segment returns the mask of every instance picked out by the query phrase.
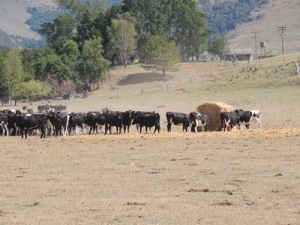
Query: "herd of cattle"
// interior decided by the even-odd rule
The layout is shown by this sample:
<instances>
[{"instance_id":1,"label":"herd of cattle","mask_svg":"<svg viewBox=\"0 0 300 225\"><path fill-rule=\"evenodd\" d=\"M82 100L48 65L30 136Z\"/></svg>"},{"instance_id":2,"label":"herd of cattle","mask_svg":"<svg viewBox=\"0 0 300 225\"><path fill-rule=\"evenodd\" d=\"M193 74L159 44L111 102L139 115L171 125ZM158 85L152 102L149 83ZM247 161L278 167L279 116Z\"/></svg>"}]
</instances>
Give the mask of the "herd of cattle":
<instances>
[{"instance_id":1,"label":"herd of cattle","mask_svg":"<svg viewBox=\"0 0 300 225\"><path fill-rule=\"evenodd\" d=\"M161 128L160 121L160 114L156 112L133 111L129 110L124 112L118 111L113 111L107 108L101 111L92 111L85 113L71 113L60 111L50 108L48 111L35 113L25 113L18 110L0 110L0 131L2 135L11 136L19 135L23 138L27 138L27 134L34 135L39 129L41 138L45 138L46 134L55 136L85 133L85 130L88 129L88 133L102 133L102 127L104 127L104 134L112 134L112 127L116 127L116 132L119 134L129 132L131 125L135 125L140 133L145 126L145 133L154 126L154 134L157 130L159 133ZM185 131L197 132L198 127L203 131L209 130L209 118L206 114L202 114L198 112L192 112L189 114L173 112L166 112L167 126L167 131L171 133L171 128L172 124L177 125L182 125L182 130ZM242 131L244 125L249 129L250 123L254 122L261 126L259 110L245 111L239 109L232 112L224 112L220 113L220 118L222 130L226 131L229 129L235 130L238 125Z\"/></svg>"}]
</instances>

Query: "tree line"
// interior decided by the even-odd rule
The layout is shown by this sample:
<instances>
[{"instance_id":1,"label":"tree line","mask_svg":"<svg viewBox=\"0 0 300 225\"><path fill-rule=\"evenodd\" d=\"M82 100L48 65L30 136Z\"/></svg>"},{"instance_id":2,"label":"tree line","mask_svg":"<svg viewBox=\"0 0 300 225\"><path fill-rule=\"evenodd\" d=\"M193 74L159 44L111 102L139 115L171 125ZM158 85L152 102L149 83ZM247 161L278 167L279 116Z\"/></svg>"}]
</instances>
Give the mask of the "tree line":
<instances>
[{"instance_id":1,"label":"tree line","mask_svg":"<svg viewBox=\"0 0 300 225\"><path fill-rule=\"evenodd\" d=\"M197 60L200 54L205 50L210 31L206 25L205 15L197 6L194 0L124 0L122 4L110 6L104 11L100 0L87 1L75 0L56 0L69 13L63 13L52 22L43 23L38 32L47 39L47 45L41 48L16 50L12 49L0 52L0 99L38 99L63 96L75 91L94 90L106 79L107 73L111 66L118 64L127 67L134 59L138 58L146 68L153 70L159 70L164 74L175 67L178 62L192 58Z\"/></svg>"}]
</instances>

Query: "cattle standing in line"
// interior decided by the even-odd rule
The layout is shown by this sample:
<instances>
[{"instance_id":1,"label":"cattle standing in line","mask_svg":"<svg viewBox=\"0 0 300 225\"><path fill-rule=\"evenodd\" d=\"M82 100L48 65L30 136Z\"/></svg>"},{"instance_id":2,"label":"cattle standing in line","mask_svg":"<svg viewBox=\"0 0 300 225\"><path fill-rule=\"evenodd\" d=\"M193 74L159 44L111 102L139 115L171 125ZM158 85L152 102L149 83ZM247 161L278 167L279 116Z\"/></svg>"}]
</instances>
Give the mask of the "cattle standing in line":
<instances>
[{"instance_id":1,"label":"cattle standing in line","mask_svg":"<svg viewBox=\"0 0 300 225\"><path fill-rule=\"evenodd\" d=\"M69 120L69 114L65 112L52 112L48 114L48 118L51 122L54 127L55 131L55 136L61 135L66 136L68 132ZM62 131L63 128L63 133Z\"/></svg>"},{"instance_id":2,"label":"cattle standing in line","mask_svg":"<svg viewBox=\"0 0 300 225\"><path fill-rule=\"evenodd\" d=\"M244 111L240 109L238 111L239 121L238 119L238 124L240 128L240 130L243 130L243 125L245 125L248 130L250 126L250 122L252 118L252 112L250 111Z\"/></svg>"},{"instance_id":3,"label":"cattle standing in line","mask_svg":"<svg viewBox=\"0 0 300 225\"><path fill-rule=\"evenodd\" d=\"M0 112L0 126L2 130L2 135L3 137L6 133L6 136L9 136L8 121L8 115L5 113Z\"/></svg>"},{"instance_id":4,"label":"cattle standing in line","mask_svg":"<svg viewBox=\"0 0 300 225\"><path fill-rule=\"evenodd\" d=\"M197 132L197 128L200 127L201 127L201 131L208 131L209 119L209 118L206 114L202 114L197 112L191 112L189 115L189 121L191 125L191 131L195 130L195 132Z\"/></svg>"},{"instance_id":5,"label":"cattle standing in line","mask_svg":"<svg viewBox=\"0 0 300 225\"><path fill-rule=\"evenodd\" d=\"M88 112L84 119L85 121L84 123L90 127L89 134L91 134L91 132L93 129L94 133L98 133L98 127L101 126L105 125L105 114L100 111L92 111Z\"/></svg>"},{"instance_id":6,"label":"cattle standing in line","mask_svg":"<svg viewBox=\"0 0 300 225\"><path fill-rule=\"evenodd\" d=\"M138 132L139 130L139 124L135 122L134 124L133 122L136 121L136 117L137 118L141 115L146 114L150 114L155 112L153 111L154 112L146 111L134 111L133 114L133 119L132 124L132 125L136 125L136 128ZM150 128L149 128L150 130L152 129Z\"/></svg>"},{"instance_id":7,"label":"cattle standing in line","mask_svg":"<svg viewBox=\"0 0 300 225\"><path fill-rule=\"evenodd\" d=\"M72 130L75 130L75 134L80 134L80 131L79 133L78 128L82 128L81 129L84 133L84 121L85 115L81 113L72 113L70 114L69 115L69 135L71 135Z\"/></svg>"},{"instance_id":8,"label":"cattle standing in line","mask_svg":"<svg viewBox=\"0 0 300 225\"><path fill-rule=\"evenodd\" d=\"M130 110L126 111L124 113L123 121L123 125L124 133L126 133L126 129L129 134L130 130L130 127L132 123L134 114L134 111Z\"/></svg>"},{"instance_id":9,"label":"cattle standing in line","mask_svg":"<svg viewBox=\"0 0 300 225\"><path fill-rule=\"evenodd\" d=\"M239 120L238 124L240 128L240 130L243 130L243 125L245 125L247 129L249 129L251 124L255 123L259 125L260 131L261 129L260 113L259 110L245 111L241 109L239 109L238 112Z\"/></svg>"},{"instance_id":10,"label":"cattle standing in line","mask_svg":"<svg viewBox=\"0 0 300 225\"><path fill-rule=\"evenodd\" d=\"M124 113L122 112L117 111L115 112L109 112L105 114L105 135L106 135L108 131L111 135L111 127L114 126L116 127L116 130L117 134L121 134L122 125L123 123Z\"/></svg>"},{"instance_id":11,"label":"cattle standing in line","mask_svg":"<svg viewBox=\"0 0 300 225\"><path fill-rule=\"evenodd\" d=\"M236 110L232 112L222 112L220 115L221 122L222 128L222 130L227 131L228 129L232 129L234 130L236 129L236 125L239 123L239 119L238 110Z\"/></svg>"},{"instance_id":12,"label":"cattle standing in line","mask_svg":"<svg viewBox=\"0 0 300 225\"><path fill-rule=\"evenodd\" d=\"M16 124L19 128L21 133L21 137L26 139L28 134L28 131L32 130L37 129L39 128L41 131L41 137L39 138L45 138L45 132L46 128L47 120L48 119L46 114L25 114L21 115L17 115L16 118Z\"/></svg>"},{"instance_id":13,"label":"cattle standing in line","mask_svg":"<svg viewBox=\"0 0 300 225\"><path fill-rule=\"evenodd\" d=\"M153 127L154 125L155 129L153 133L157 132L156 131L160 132L160 117L159 113L152 112L154 113L141 113L135 116L132 123L134 126L134 124L138 124L139 125L140 133L141 133L143 127L145 126L145 130L147 134L147 129Z\"/></svg>"},{"instance_id":14,"label":"cattle standing in line","mask_svg":"<svg viewBox=\"0 0 300 225\"><path fill-rule=\"evenodd\" d=\"M168 112L166 112L167 123L167 131L170 132L171 132L171 124L173 123L175 125L181 125L181 123L183 127L182 130L183 131L185 130L187 133L187 129L189 126L189 115L184 113Z\"/></svg>"}]
</instances>

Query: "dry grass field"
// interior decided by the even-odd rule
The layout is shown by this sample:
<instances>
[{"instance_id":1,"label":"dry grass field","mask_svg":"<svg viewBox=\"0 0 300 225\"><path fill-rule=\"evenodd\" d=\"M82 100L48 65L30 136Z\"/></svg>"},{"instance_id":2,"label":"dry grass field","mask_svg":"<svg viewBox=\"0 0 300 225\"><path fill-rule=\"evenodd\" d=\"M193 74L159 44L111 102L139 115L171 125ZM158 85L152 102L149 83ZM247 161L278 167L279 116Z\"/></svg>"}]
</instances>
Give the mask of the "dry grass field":
<instances>
[{"instance_id":1,"label":"dry grass field","mask_svg":"<svg viewBox=\"0 0 300 225\"><path fill-rule=\"evenodd\" d=\"M43 139L32 135L26 140L16 137L0 137L0 225L73 224L199 224L246 224L295 225L300 224L300 155L300 121L299 78L289 75L292 65L287 63L284 75L274 73L272 76L262 71L275 71L280 65L275 63L270 65L262 61L259 65L239 65L223 68L217 63L184 63L177 72L170 73L166 81L156 74L150 73L137 66L126 69L120 68L111 72L111 80L101 86L100 90L90 95L88 99L57 102L52 103L67 104L69 111L88 111L109 107L115 110L154 110L161 113L161 134L138 134L134 128L130 134L115 135L83 135L63 137L47 137ZM170 134L166 132L165 111L189 112L195 110L200 104L213 101L223 101L237 108L261 110L263 131L253 127L248 130L231 132L181 133L181 127L175 127ZM175 78L184 75L212 74L216 81L205 80L171 83ZM139 92L139 90L159 86L163 82L169 82L169 88L157 91ZM255 72L249 69L256 66ZM132 77L145 77L132 80ZM34 107L42 103L34 103Z\"/></svg>"}]
</instances>

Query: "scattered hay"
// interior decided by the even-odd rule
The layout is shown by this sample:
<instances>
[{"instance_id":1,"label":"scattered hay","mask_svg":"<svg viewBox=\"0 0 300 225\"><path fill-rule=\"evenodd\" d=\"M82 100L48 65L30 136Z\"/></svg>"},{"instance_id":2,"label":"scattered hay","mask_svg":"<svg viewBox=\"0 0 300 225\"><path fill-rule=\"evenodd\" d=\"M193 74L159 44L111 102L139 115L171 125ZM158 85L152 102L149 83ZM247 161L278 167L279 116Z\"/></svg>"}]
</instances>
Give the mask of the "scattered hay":
<instances>
[{"instance_id":1,"label":"scattered hay","mask_svg":"<svg viewBox=\"0 0 300 225\"><path fill-rule=\"evenodd\" d=\"M204 113L205 114L209 117L210 121L208 126L208 130L211 131L221 131L221 125L220 114L223 112L230 112L235 110L236 109L232 106L222 102L212 102L210 103L205 103L197 107L197 111L200 113Z\"/></svg>"}]
</instances>

